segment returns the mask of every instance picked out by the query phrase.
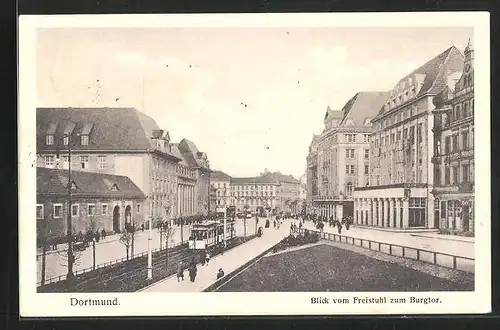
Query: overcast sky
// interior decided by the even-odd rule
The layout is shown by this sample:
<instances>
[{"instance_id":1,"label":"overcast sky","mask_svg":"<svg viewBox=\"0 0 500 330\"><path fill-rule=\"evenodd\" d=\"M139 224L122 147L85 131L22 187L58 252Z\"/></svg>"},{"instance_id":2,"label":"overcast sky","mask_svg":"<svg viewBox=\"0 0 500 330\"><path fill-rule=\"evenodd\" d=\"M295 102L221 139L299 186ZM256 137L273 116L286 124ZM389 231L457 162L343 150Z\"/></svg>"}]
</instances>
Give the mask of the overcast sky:
<instances>
[{"instance_id":1,"label":"overcast sky","mask_svg":"<svg viewBox=\"0 0 500 330\"><path fill-rule=\"evenodd\" d=\"M323 128L322 122L327 106L339 110L357 91L390 90L399 79L452 45L463 51L469 38L473 37L471 28L433 28L311 28L186 28L152 29L60 29L40 30L37 35L37 106L72 107L86 106L135 107L151 116L161 128L168 130L175 141L187 138L193 141L201 151L207 152L212 168L222 170L233 176L257 176L265 168L291 174L298 177L305 172L305 159L313 133L319 133ZM141 90L144 76L144 98Z\"/></svg>"}]
</instances>

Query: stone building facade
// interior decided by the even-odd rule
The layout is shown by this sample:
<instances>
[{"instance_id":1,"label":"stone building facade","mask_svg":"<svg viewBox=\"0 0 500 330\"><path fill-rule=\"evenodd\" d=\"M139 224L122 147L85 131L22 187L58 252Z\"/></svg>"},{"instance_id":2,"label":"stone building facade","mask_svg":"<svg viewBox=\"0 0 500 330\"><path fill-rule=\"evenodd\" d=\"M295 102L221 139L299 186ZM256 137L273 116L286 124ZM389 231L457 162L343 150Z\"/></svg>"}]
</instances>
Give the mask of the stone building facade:
<instances>
[{"instance_id":1,"label":"stone building facade","mask_svg":"<svg viewBox=\"0 0 500 330\"><path fill-rule=\"evenodd\" d=\"M431 159L433 155L434 138L432 130L434 125L433 104L433 97L443 91L448 81L462 71L464 57L454 45L401 79L393 89L376 117L372 120L374 131L370 138L370 181L367 187L357 187L354 193L354 222L362 225L402 229L423 228L436 228L438 224L434 223L434 198L431 192L434 181Z\"/></svg>"},{"instance_id":2,"label":"stone building facade","mask_svg":"<svg viewBox=\"0 0 500 330\"><path fill-rule=\"evenodd\" d=\"M37 176L36 214L37 224L37 237L58 238L65 237L67 233L67 226L68 210L71 209L71 219L73 234L84 233L88 230L112 232L116 233L122 231L126 223L139 225L143 223L146 216L144 208L145 195L128 177L106 174L77 171L71 172L71 207L69 207L69 174L67 170L37 167Z\"/></svg>"},{"instance_id":3,"label":"stone building facade","mask_svg":"<svg viewBox=\"0 0 500 330\"><path fill-rule=\"evenodd\" d=\"M191 141L185 139L177 144L172 143L167 130L160 129L152 118L133 108L37 108L37 166L49 168L69 168L68 150L71 146L71 170L128 176L146 195L144 211L153 221L171 219L183 215L191 215L208 212L209 165L206 154L199 152Z\"/></svg>"},{"instance_id":4,"label":"stone building facade","mask_svg":"<svg viewBox=\"0 0 500 330\"><path fill-rule=\"evenodd\" d=\"M451 78L445 90L434 98L435 109L434 114L434 152L432 160L434 168L434 187L432 191L435 199L434 220L437 228L464 233L474 234L474 113L474 52L470 40L464 52L465 57L463 73Z\"/></svg>"},{"instance_id":5,"label":"stone building facade","mask_svg":"<svg viewBox=\"0 0 500 330\"><path fill-rule=\"evenodd\" d=\"M369 184L369 163L370 159L369 144L369 137L373 130L370 120L375 117L388 94L384 92L359 92L350 99L340 111L334 111L328 107L324 120L325 127L322 133L313 140L307 160L308 164L308 197L315 214L338 220L345 216L353 216L353 193L355 187L363 187Z\"/></svg>"}]
</instances>

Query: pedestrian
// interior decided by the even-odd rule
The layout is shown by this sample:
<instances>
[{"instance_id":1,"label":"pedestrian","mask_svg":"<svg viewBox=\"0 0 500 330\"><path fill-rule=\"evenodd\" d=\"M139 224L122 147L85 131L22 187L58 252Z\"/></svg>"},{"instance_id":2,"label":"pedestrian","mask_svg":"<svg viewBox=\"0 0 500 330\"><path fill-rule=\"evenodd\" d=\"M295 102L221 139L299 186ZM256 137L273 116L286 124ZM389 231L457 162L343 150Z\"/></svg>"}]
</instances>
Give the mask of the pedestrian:
<instances>
[{"instance_id":1,"label":"pedestrian","mask_svg":"<svg viewBox=\"0 0 500 330\"><path fill-rule=\"evenodd\" d=\"M220 279L221 278L225 275L223 270L221 267L218 271L217 275L217 279Z\"/></svg>"},{"instance_id":2,"label":"pedestrian","mask_svg":"<svg viewBox=\"0 0 500 330\"><path fill-rule=\"evenodd\" d=\"M106 237L106 233L105 229L102 229L101 234L102 239L105 239Z\"/></svg>"},{"instance_id":3,"label":"pedestrian","mask_svg":"<svg viewBox=\"0 0 500 330\"><path fill-rule=\"evenodd\" d=\"M205 261L206 259L204 254L202 253L200 256L200 260L201 266L204 266L205 265Z\"/></svg>"},{"instance_id":4,"label":"pedestrian","mask_svg":"<svg viewBox=\"0 0 500 330\"><path fill-rule=\"evenodd\" d=\"M142 223L141 226L141 230L143 233L144 229L144 223Z\"/></svg>"},{"instance_id":5,"label":"pedestrian","mask_svg":"<svg viewBox=\"0 0 500 330\"><path fill-rule=\"evenodd\" d=\"M340 236L342 229L342 224L341 222L337 222L338 235L339 234Z\"/></svg>"},{"instance_id":6,"label":"pedestrian","mask_svg":"<svg viewBox=\"0 0 500 330\"><path fill-rule=\"evenodd\" d=\"M210 253L209 255L208 250L205 255L205 259L207 266L208 266L210 259Z\"/></svg>"},{"instance_id":7,"label":"pedestrian","mask_svg":"<svg viewBox=\"0 0 500 330\"><path fill-rule=\"evenodd\" d=\"M195 263L192 263L189 268L189 273L190 281L193 282L194 282L197 275L197 268Z\"/></svg>"},{"instance_id":8,"label":"pedestrian","mask_svg":"<svg viewBox=\"0 0 500 330\"><path fill-rule=\"evenodd\" d=\"M100 235L98 229L95 234L95 239L97 243L100 241Z\"/></svg>"},{"instance_id":9,"label":"pedestrian","mask_svg":"<svg viewBox=\"0 0 500 330\"><path fill-rule=\"evenodd\" d=\"M184 280L184 266L182 261L180 261L177 268L177 281L179 282L181 278L183 282Z\"/></svg>"}]
</instances>

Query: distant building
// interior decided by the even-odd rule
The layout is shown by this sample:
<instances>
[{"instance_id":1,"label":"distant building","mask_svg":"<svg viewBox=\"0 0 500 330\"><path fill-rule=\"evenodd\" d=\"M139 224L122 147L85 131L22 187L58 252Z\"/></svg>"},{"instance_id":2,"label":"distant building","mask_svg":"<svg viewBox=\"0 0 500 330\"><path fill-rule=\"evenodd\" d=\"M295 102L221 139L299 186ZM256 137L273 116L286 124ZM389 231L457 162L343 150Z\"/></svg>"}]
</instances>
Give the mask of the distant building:
<instances>
[{"instance_id":1,"label":"distant building","mask_svg":"<svg viewBox=\"0 0 500 330\"><path fill-rule=\"evenodd\" d=\"M400 80L390 93L379 112L373 120L374 132L370 137L370 177L369 186L356 188L354 193L355 213L355 223L371 226L405 229L418 228L435 228L439 225L434 220L434 198L431 193L434 180L431 159L433 155L434 141L432 129L434 125L432 97L442 92L450 78L463 70L463 56L455 47L451 47Z\"/></svg>"},{"instance_id":2,"label":"distant building","mask_svg":"<svg viewBox=\"0 0 500 330\"><path fill-rule=\"evenodd\" d=\"M235 207L237 212L244 211L247 205L249 211L262 213L263 212L277 212L278 210L279 199L278 194L279 184L275 179L266 177L243 177L241 178L231 178L231 205Z\"/></svg>"},{"instance_id":3,"label":"distant building","mask_svg":"<svg viewBox=\"0 0 500 330\"><path fill-rule=\"evenodd\" d=\"M72 229L74 234L83 233L91 229L95 231L119 232L123 230L126 222L139 226L144 222L146 216L144 206L145 195L128 177L108 174L77 171L71 171L71 182L69 182L68 171L63 169L53 169L37 167L36 200L37 238L45 236L53 238L64 237L67 233L67 225L69 196L68 185L71 185L71 213Z\"/></svg>"},{"instance_id":4,"label":"distant building","mask_svg":"<svg viewBox=\"0 0 500 330\"><path fill-rule=\"evenodd\" d=\"M435 96L433 101L436 108L434 112L434 152L432 160L434 167L434 188L432 192L435 198L434 207L434 224L441 229L448 229L453 231L474 233L474 113L474 51L470 42L464 50L465 59L463 72L450 76L443 92Z\"/></svg>"},{"instance_id":5,"label":"distant building","mask_svg":"<svg viewBox=\"0 0 500 330\"><path fill-rule=\"evenodd\" d=\"M215 192L215 200L213 204L213 209L225 209L229 206L231 206L231 177L227 174L221 171L213 171L211 174L211 184L213 188L214 186Z\"/></svg>"},{"instance_id":6,"label":"distant building","mask_svg":"<svg viewBox=\"0 0 500 330\"><path fill-rule=\"evenodd\" d=\"M299 207L300 181L295 178L291 175L286 175L279 172L270 172L266 171L259 177L272 179L278 183L277 193L276 208L277 212L294 213L298 213Z\"/></svg>"},{"instance_id":7,"label":"distant building","mask_svg":"<svg viewBox=\"0 0 500 330\"><path fill-rule=\"evenodd\" d=\"M148 196L143 210L153 221L171 219L175 217L207 212L208 208L209 165L206 154L199 152L191 141L185 139L177 144L171 143L168 131L159 128L152 118L133 108L37 108L37 161L39 167L54 168L68 168L68 146L71 145L71 170L121 175L128 177Z\"/></svg>"},{"instance_id":8,"label":"distant building","mask_svg":"<svg viewBox=\"0 0 500 330\"><path fill-rule=\"evenodd\" d=\"M314 205L313 201L314 197L318 195L318 167L317 152L319 135L314 134L311 143L309 147L309 152L306 160L307 162L307 167L306 190L306 212L309 214L317 213L317 210Z\"/></svg>"},{"instance_id":9,"label":"distant building","mask_svg":"<svg viewBox=\"0 0 500 330\"><path fill-rule=\"evenodd\" d=\"M355 187L363 187L369 184L369 173L370 150L369 137L373 130L371 119L375 117L388 96L388 92L359 92L348 101L340 111L335 111L328 107L324 119L325 127L321 135L314 137L307 160L308 166L308 188L312 193L308 192L309 202L312 207L313 213L338 220L345 216L353 216L353 193Z\"/></svg>"}]
</instances>

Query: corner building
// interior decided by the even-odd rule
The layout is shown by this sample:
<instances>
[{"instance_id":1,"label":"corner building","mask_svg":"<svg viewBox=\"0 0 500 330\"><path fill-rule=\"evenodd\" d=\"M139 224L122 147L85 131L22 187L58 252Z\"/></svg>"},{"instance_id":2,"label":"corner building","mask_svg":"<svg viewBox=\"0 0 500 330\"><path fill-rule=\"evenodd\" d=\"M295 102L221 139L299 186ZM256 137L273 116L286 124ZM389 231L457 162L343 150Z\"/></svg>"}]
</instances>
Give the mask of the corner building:
<instances>
[{"instance_id":1,"label":"corner building","mask_svg":"<svg viewBox=\"0 0 500 330\"><path fill-rule=\"evenodd\" d=\"M354 223L369 226L403 229L428 228L436 228L437 224L434 220L434 198L432 194L432 185L434 181L432 163L434 140L432 129L434 125L433 108L433 97L443 91L451 77L462 71L464 57L456 47L452 46L448 49L401 79L392 91L377 115L373 120L374 132L370 137L370 184L366 187L357 187L354 193Z\"/></svg>"},{"instance_id":2,"label":"corner building","mask_svg":"<svg viewBox=\"0 0 500 330\"><path fill-rule=\"evenodd\" d=\"M387 92L359 92L352 97L340 111L334 111L328 107L324 120L325 127L320 136L314 137L307 160L308 164L308 188L308 195L312 203L313 213L340 221L344 216L353 216L353 193L355 187L363 187L369 184L369 170L370 152L369 137L373 130L371 120L375 116L387 97Z\"/></svg>"},{"instance_id":3,"label":"corner building","mask_svg":"<svg viewBox=\"0 0 500 330\"><path fill-rule=\"evenodd\" d=\"M447 88L434 98L435 110L434 133L435 137L434 146L434 156L432 160L434 167L434 188L432 192L435 199L435 223L438 228L463 233L474 234L474 107L474 51L470 42L464 51L465 59L463 72L450 79Z\"/></svg>"}]
</instances>

